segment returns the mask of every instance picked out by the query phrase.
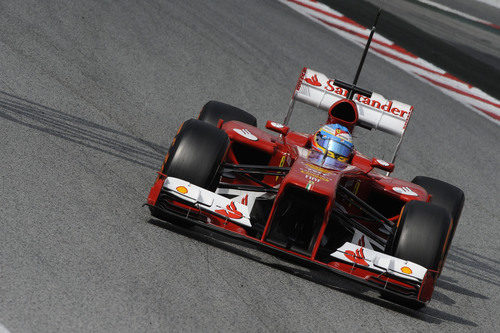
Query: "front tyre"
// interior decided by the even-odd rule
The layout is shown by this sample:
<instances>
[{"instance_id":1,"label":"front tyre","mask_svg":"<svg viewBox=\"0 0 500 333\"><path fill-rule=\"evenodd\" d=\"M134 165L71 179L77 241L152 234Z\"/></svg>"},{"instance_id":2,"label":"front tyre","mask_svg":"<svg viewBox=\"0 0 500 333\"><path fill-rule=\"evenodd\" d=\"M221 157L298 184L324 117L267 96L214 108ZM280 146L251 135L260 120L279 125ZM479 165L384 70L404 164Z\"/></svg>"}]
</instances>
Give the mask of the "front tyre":
<instances>
[{"instance_id":1,"label":"front tyre","mask_svg":"<svg viewBox=\"0 0 500 333\"><path fill-rule=\"evenodd\" d=\"M220 178L220 170L228 149L230 141L225 132L205 122L199 120L191 119L183 123L172 144L169 150L161 172L169 177L174 177L182 179L196 185L212 191L216 189Z\"/></svg>"},{"instance_id":2,"label":"front tyre","mask_svg":"<svg viewBox=\"0 0 500 333\"><path fill-rule=\"evenodd\" d=\"M394 236L392 240L390 253L394 256L403 259L411 261L431 270L440 271L441 267L441 263L448 240L451 226L451 219L449 213L443 208L433 204L419 201L410 201L404 207Z\"/></svg>"},{"instance_id":3,"label":"front tyre","mask_svg":"<svg viewBox=\"0 0 500 333\"><path fill-rule=\"evenodd\" d=\"M410 201L404 207L397 225L396 231L392 239L389 244L388 253L396 257L413 262L433 271L441 272L452 227L450 214L443 208L434 204L420 201ZM414 308L422 307L425 304L418 301L409 301L405 299L399 299L394 296L382 293L385 297L407 306Z\"/></svg>"},{"instance_id":4,"label":"front tyre","mask_svg":"<svg viewBox=\"0 0 500 333\"><path fill-rule=\"evenodd\" d=\"M431 197L430 202L445 209L451 215L452 221L452 227L449 241L445 253L445 259L447 254L457 226L464 204L465 199L464 192L457 187L442 181L428 177L422 176L417 176L411 181L414 183L424 188Z\"/></svg>"}]
</instances>

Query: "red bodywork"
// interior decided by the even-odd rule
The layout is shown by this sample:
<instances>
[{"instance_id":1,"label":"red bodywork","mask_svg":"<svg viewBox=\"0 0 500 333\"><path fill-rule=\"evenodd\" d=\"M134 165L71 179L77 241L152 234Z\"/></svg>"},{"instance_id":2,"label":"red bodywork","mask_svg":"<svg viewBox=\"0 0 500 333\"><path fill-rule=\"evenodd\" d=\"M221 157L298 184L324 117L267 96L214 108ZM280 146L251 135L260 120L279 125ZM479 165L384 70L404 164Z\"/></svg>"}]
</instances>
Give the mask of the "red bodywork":
<instances>
[{"instance_id":1,"label":"red bodywork","mask_svg":"<svg viewBox=\"0 0 500 333\"><path fill-rule=\"evenodd\" d=\"M202 225L261 245L354 278L362 282L423 302L430 301L437 273L429 270L422 284L414 284L367 269L363 263L363 253L352 253L351 264L330 258L329 260L321 259L319 253L324 235L330 221L330 216L338 200L338 185L343 186L360 198L381 211L388 220L397 224L401 210L405 203L411 200L429 201L429 196L423 188L410 182L389 177L377 172L374 167L380 168L386 171L392 171L393 165L363 155L355 151L349 165L339 170L326 169L309 162L307 158L301 156L301 151L306 151L310 146L311 135L290 131L285 135L279 134L273 135L256 127L237 121L228 121L220 125L230 138L231 144L226 156L226 162L233 164L249 164L248 159L258 160L264 165L291 168L285 176L263 175L260 181L278 190L261 233L255 233L218 215L195 209L186 202L172 199L170 203L172 210L179 216L185 216L185 212L199 220L203 220ZM322 220L312 237L313 242L310 247L299 249L283 246L272 233L274 220L276 221L281 202L287 199L287 192L294 188L315 198L313 202L323 202ZM339 122L353 130L357 119L356 105L348 100L342 100L339 104L348 103L355 114L349 122L335 117L335 107L330 110L327 123ZM160 174L152 188L148 197L148 204L154 207L166 176ZM259 183L239 177L228 178L223 176L221 182L229 184L259 185ZM388 237L375 227L373 223L360 220L365 225L381 237ZM359 214L359 209L346 204L345 207L349 213ZM398 193L393 188L402 188L404 193ZM235 214L234 209L228 208L228 213ZM240 135L242 130L252 135Z\"/></svg>"}]
</instances>

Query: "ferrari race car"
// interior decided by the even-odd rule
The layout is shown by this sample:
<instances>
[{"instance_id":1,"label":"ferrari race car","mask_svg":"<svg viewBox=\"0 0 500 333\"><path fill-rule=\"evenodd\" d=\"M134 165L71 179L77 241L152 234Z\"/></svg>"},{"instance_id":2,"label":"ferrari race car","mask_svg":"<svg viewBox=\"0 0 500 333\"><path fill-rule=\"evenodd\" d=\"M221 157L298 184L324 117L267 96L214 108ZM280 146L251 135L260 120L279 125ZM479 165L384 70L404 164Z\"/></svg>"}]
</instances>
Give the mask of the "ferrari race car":
<instances>
[{"instance_id":1,"label":"ferrari race car","mask_svg":"<svg viewBox=\"0 0 500 333\"><path fill-rule=\"evenodd\" d=\"M294 90L287 115L283 123L268 121L265 126L269 131L258 128L256 118L242 109L211 100L202 109L197 119L189 119L183 123L174 139L147 199L152 216L168 222L191 226L195 225L225 234L256 245L271 252L352 278L381 290L383 294L405 305L420 307L430 300L447 255L464 203L464 193L458 188L439 180L421 176L416 177L410 182L390 177L398 149L414 107L341 81L332 79L318 72L304 67ZM348 161L328 165L310 157L315 134L296 133L287 126L296 100L327 111L326 124L340 124L352 132L357 126L380 130L400 138L391 162L368 157L355 150Z\"/></svg>"}]
</instances>

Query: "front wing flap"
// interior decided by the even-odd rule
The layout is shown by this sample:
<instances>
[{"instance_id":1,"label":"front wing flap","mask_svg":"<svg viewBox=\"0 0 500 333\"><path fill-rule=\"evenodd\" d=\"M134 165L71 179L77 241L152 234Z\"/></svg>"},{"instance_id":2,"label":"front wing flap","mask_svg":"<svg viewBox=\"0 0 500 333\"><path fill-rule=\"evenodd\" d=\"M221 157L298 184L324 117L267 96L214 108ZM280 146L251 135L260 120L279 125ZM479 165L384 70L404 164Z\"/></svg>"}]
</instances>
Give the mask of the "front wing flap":
<instances>
[{"instance_id":1,"label":"front wing flap","mask_svg":"<svg viewBox=\"0 0 500 333\"><path fill-rule=\"evenodd\" d=\"M229 199L221 195L217 194L178 178L171 177L167 177L163 185L163 190L180 199L191 203L197 208L201 210L215 214L224 219L229 220L234 223L247 227L251 227L249 210L248 206L234 200Z\"/></svg>"},{"instance_id":2,"label":"front wing flap","mask_svg":"<svg viewBox=\"0 0 500 333\"><path fill-rule=\"evenodd\" d=\"M371 270L397 277L407 280L417 282L422 282L427 272L427 269L417 264L370 249L351 243L347 242L330 255L341 261L357 264L359 266L365 266Z\"/></svg>"}]
</instances>

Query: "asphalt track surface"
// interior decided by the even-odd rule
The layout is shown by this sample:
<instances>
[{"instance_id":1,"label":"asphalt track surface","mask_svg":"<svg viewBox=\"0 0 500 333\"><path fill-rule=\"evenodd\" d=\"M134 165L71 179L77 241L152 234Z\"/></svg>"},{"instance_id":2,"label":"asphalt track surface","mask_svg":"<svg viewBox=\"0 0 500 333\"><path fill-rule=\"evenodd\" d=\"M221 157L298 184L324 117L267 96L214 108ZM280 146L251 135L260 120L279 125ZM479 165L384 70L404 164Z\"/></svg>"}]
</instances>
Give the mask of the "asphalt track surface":
<instances>
[{"instance_id":1,"label":"asphalt track surface","mask_svg":"<svg viewBox=\"0 0 500 333\"><path fill-rule=\"evenodd\" d=\"M342 331L499 331L499 181L498 173L500 132L498 126L381 59L368 56L359 84L389 97L416 105L394 176L408 180L417 175L429 175L461 186L466 193L466 204L445 267L431 303L421 311L408 310L381 299L377 293L337 277L327 276L282 262L274 257L207 235L151 220L147 209L141 207L173 135L184 118L195 117L203 104L210 99L220 100L246 109L257 116L261 127L267 119L282 120L293 88L303 65L345 80L352 78L362 50L276 1L189 1L156 2L0 1L0 94L1 171L0 238L0 329L12 332L37 331ZM357 148L366 153L381 151L379 157L389 157L394 140L380 133L357 132ZM322 111L299 107L291 123L299 129L310 130L320 125L326 116Z\"/></svg>"}]
</instances>

